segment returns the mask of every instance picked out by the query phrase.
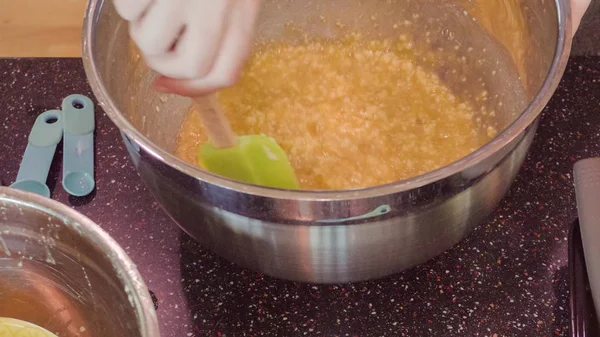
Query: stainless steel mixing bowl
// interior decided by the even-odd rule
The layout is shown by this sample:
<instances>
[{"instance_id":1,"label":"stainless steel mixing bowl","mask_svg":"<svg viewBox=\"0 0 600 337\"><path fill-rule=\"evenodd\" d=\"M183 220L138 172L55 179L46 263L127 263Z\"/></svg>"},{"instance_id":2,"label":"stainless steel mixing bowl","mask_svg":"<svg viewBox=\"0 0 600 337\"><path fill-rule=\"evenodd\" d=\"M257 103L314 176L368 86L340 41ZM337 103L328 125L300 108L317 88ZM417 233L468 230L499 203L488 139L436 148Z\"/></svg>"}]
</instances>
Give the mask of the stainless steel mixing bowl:
<instances>
[{"instance_id":1,"label":"stainless steel mixing bowl","mask_svg":"<svg viewBox=\"0 0 600 337\"><path fill-rule=\"evenodd\" d=\"M384 276L421 263L451 247L490 214L509 187L525 157L535 132L539 113L552 95L564 71L571 43L570 1L524 0L491 1L487 0L264 0L256 36L258 40L271 39L295 42L295 36L285 28L289 22L316 35L335 36L340 23L367 36L386 37L404 34L413 40L416 48L434 53L439 62L435 65L422 64L434 72L458 94L478 106L496 113L487 119L501 132L490 142L473 153L447 166L420 176L383 186L348 191L285 191L242 184L212 175L173 156L177 134L190 104L189 99L153 93L150 84L155 74L146 69L129 40L126 23L119 18L110 1L93 0L89 2L84 29L84 65L93 90L104 110L121 131L134 164L151 192L169 214L184 230L211 250L243 266L285 279L322 283L356 281Z\"/></svg>"},{"instance_id":2,"label":"stainless steel mixing bowl","mask_svg":"<svg viewBox=\"0 0 600 337\"><path fill-rule=\"evenodd\" d=\"M0 186L0 317L8 317L27 321L45 328L61 337L105 337L109 336L138 337L159 337L157 319L149 292L135 266L114 240L91 221L67 206L41 196Z\"/></svg>"}]
</instances>

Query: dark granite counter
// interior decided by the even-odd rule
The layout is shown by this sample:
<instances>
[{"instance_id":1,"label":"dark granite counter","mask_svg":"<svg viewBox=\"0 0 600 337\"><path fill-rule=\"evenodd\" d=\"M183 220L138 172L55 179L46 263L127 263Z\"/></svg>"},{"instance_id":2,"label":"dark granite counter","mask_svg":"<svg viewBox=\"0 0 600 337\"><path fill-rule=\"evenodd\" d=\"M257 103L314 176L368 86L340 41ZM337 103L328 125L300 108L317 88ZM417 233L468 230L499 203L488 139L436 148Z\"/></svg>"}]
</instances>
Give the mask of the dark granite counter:
<instances>
[{"instance_id":1,"label":"dark granite counter","mask_svg":"<svg viewBox=\"0 0 600 337\"><path fill-rule=\"evenodd\" d=\"M136 263L148 286L156 296L161 329L163 337L202 336L541 336L567 336L569 315L567 258L568 230L576 215L574 191L572 185L572 164L581 157L600 156L600 56L577 56L572 58L561 85L543 114L542 121L532 149L512 188L493 215L460 244L425 264L385 279L349 285L309 285L277 280L240 268L209 253L180 231L145 190L126 153L118 131L101 110L97 107L96 164L97 191L86 198L69 197L59 184L60 154L51 170L49 182L54 198L90 217L118 241ZM73 92L93 96L86 82L80 59L40 60L0 60L0 179L4 185L10 184L16 176L29 131L37 115L48 109L58 108L62 99Z\"/></svg>"}]
</instances>

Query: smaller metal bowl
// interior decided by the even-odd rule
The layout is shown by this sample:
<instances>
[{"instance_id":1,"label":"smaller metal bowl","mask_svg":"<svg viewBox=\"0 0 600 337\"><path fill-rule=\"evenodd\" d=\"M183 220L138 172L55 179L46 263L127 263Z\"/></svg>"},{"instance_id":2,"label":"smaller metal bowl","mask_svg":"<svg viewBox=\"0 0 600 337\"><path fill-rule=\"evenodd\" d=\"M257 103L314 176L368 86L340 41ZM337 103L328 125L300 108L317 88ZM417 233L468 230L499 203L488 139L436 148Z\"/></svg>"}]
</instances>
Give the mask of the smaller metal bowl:
<instances>
[{"instance_id":1,"label":"smaller metal bowl","mask_svg":"<svg viewBox=\"0 0 600 337\"><path fill-rule=\"evenodd\" d=\"M160 337L156 316L150 295L137 269L125 253L111 237L92 221L68 207L52 200L30 193L18 191L10 188L0 187L0 317L16 318L38 325L62 337L101 337L105 336L142 337Z\"/></svg>"}]
</instances>

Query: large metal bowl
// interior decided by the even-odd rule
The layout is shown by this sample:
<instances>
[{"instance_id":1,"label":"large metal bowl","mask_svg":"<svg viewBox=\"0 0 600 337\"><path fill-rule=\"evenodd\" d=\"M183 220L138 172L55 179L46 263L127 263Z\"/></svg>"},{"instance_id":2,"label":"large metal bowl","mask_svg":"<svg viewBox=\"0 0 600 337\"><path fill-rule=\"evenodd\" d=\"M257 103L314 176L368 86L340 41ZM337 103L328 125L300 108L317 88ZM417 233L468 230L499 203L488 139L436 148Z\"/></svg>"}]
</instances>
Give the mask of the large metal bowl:
<instances>
[{"instance_id":1,"label":"large metal bowl","mask_svg":"<svg viewBox=\"0 0 600 337\"><path fill-rule=\"evenodd\" d=\"M114 240L96 224L67 206L35 194L0 186L0 317L8 317L32 323L47 329L58 336L75 337L102 336L159 337L158 323L150 294L135 266Z\"/></svg>"},{"instance_id":2,"label":"large metal bowl","mask_svg":"<svg viewBox=\"0 0 600 337\"><path fill-rule=\"evenodd\" d=\"M524 0L520 1L458 0L333 0L319 1L297 0L264 0L257 32L257 39L294 39L285 34L285 24L291 22L314 33L329 36L333 34L332 23L340 22L367 35L390 36L400 33L410 35L417 47L437 53L441 65L432 68L455 92L478 105L497 112L492 121L501 132L491 141L473 153L447 166L417 177L379 187L342 191L286 191L243 184L216 176L184 162L173 155L176 136L190 103L189 99L155 94L149 85L155 74L147 70L131 45L127 32L127 24L118 17L110 1L93 0L89 2L84 29L84 65L93 90L104 110L121 131L135 166L151 192L173 219L188 233L207 247L238 264L281 278L320 283L356 281L384 276L421 263L451 247L490 214L509 187L526 155L537 127L537 118L557 86L565 68L571 44L571 25L569 1ZM477 100L484 90L489 100Z\"/></svg>"}]
</instances>

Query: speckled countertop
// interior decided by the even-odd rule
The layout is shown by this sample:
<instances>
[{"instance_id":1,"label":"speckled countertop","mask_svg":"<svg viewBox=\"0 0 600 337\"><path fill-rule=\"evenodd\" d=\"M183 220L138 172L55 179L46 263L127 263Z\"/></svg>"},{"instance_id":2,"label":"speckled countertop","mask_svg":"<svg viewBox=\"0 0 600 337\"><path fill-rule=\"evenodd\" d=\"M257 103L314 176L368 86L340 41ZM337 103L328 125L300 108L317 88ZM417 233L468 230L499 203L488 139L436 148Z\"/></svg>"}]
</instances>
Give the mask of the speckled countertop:
<instances>
[{"instance_id":1,"label":"speckled countertop","mask_svg":"<svg viewBox=\"0 0 600 337\"><path fill-rule=\"evenodd\" d=\"M162 337L200 336L542 336L568 336L569 305L568 299L567 244L568 228L577 215L571 174L573 162L581 158L600 155L600 56L578 56L572 58L562 84L546 109L535 142L524 166L509 193L492 216L456 247L425 264L385 279L349 285L307 285L277 280L240 268L209 253L180 231L145 190L126 153L118 131L100 109L96 109L97 117L97 192L86 198L69 197L57 183L59 173L58 160L51 170L49 181L55 199L71 206L96 222L117 240L137 264L150 289L156 295ZM46 110L59 107L62 98L75 92L91 96L80 60L14 60L0 60L0 178L5 185L12 183L27 142L26 138L37 115Z\"/></svg>"}]
</instances>

